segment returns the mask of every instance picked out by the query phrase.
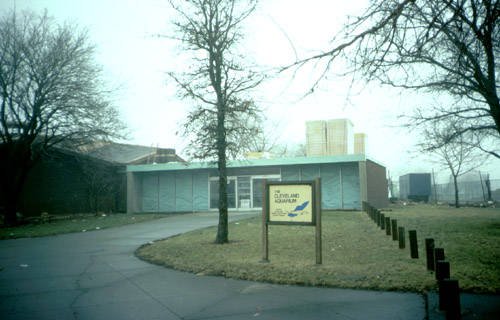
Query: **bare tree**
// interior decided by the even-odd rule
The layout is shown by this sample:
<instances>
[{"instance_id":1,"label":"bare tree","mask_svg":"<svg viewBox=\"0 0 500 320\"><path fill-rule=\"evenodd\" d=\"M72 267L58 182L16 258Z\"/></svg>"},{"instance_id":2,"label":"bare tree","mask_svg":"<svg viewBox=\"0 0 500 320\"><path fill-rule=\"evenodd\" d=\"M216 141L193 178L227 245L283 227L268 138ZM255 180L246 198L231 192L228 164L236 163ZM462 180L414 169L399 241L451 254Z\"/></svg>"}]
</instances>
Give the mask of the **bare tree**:
<instances>
[{"instance_id":1,"label":"bare tree","mask_svg":"<svg viewBox=\"0 0 500 320\"><path fill-rule=\"evenodd\" d=\"M179 15L179 20L174 23L179 41L184 45L186 53L193 52L193 67L182 74L169 73L180 88L181 96L195 101L200 105L189 115L185 128L191 131L193 136L193 157L205 159L216 159L219 177L219 221L215 243L228 243L227 163L228 152L237 148L237 141L231 140L231 137L244 136L255 129L247 125L255 120L256 110L254 103L247 93L262 81L262 77L242 66L237 51L242 35L241 26L243 22L255 9L255 1L213 0L172 1L169 2Z\"/></svg>"},{"instance_id":2,"label":"bare tree","mask_svg":"<svg viewBox=\"0 0 500 320\"><path fill-rule=\"evenodd\" d=\"M489 174L487 174L485 178L485 183L487 194L487 201L492 201L491 183Z\"/></svg>"},{"instance_id":3,"label":"bare tree","mask_svg":"<svg viewBox=\"0 0 500 320\"><path fill-rule=\"evenodd\" d=\"M19 196L22 190L29 171L44 152L48 152L55 145L73 147L86 142L117 136L123 126L119 120L117 110L111 106L99 78L100 71L93 61L93 47L89 45L86 33L78 31L75 26L65 25L56 25L46 12L40 15L29 12L21 14L12 12L0 19L0 150L1 176L0 183L5 209L5 220L9 226L17 223L16 214Z\"/></svg>"},{"instance_id":4,"label":"bare tree","mask_svg":"<svg viewBox=\"0 0 500 320\"><path fill-rule=\"evenodd\" d=\"M388 188L390 196L390 198L395 198L394 187L393 179L390 173L390 171L388 171Z\"/></svg>"},{"instance_id":5,"label":"bare tree","mask_svg":"<svg viewBox=\"0 0 500 320\"><path fill-rule=\"evenodd\" d=\"M369 6L364 13L345 25L344 29L333 39L333 48L319 54L300 60L283 68L283 70L300 67L310 62L323 63L323 71L314 84L312 90L329 73L339 59L344 58L350 62L351 69L347 71L355 77L359 74L367 81L375 80L383 84L399 88L446 94L455 100L448 106L426 106L418 109L409 120L412 125L421 125L430 122L455 122L459 121L463 124L460 131L449 132L441 143L451 143L457 136L470 137L469 132L481 133L483 139L487 138L497 145L500 138L499 67L500 39L500 0L375 0L370 2ZM484 151L498 158L500 154L497 150L491 150L486 142L478 146ZM434 145L438 148L442 145Z\"/></svg>"},{"instance_id":6,"label":"bare tree","mask_svg":"<svg viewBox=\"0 0 500 320\"><path fill-rule=\"evenodd\" d=\"M279 140L282 138L279 129L276 129L280 126L278 122L271 122L264 124L265 120L259 118L259 125L255 127L258 128L253 135L248 136L244 141L243 148L248 152L255 152L264 154L268 154L274 157L285 157L290 155L289 153L290 149L288 145Z\"/></svg>"},{"instance_id":7,"label":"bare tree","mask_svg":"<svg viewBox=\"0 0 500 320\"><path fill-rule=\"evenodd\" d=\"M482 164L486 159L484 153L478 154L478 150L474 145L470 143L471 139L464 134L457 136L452 140L448 142L448 134L450 131L455 132L462 130L459 124L448 125L439 127L435 124L423 131L425 141L419 145L421 151L433 154L435 155L434 161L441 166L450 170L450 173L453 180L455 195L455 207L460 207L459 196L458 177L473 170ZM437 144L441 147L436 147Z\"/></svg>"},{"instance_id":8,"label":"bare tree","mask_svg":"<svg viewBox=\"0 0 500 320\"><path fill-rule=\"evenodd\" d=\"M122 187L122 177L119 173L120 168L115 165L109 165L98 159L94 159L83 155L76 154L75 159L79 165L82 175L81 177L85 186L89 209L96 214L101 211L108 212L115 212L119 209L117 205L118 199L120 195L120 187Z\"/></svg>"}]
</instances>

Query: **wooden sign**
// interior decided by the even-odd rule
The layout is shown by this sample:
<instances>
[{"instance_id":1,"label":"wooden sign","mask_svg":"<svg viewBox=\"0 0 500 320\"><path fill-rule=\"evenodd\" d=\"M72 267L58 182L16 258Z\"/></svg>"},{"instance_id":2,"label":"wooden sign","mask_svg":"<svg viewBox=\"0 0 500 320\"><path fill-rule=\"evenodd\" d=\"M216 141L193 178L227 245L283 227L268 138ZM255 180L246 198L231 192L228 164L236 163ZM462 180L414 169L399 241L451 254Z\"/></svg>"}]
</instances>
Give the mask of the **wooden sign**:
<instances>
[{"instance_id":1,"label":"wooden sign","mask_svg":"<svg viewBox=\"0 0 500 320\"><path fill-rule=\"evenodd\" d=\"M270 182L264 181L264 188L262 214L262 246L263 254L261 262L269 262L269 238L268 225L302 225L315 226L315 240L316 264L322 264L321 213L321 183L319 177L314 181L288 182Z\"/></svg>"},{"instance_id":2,"label":"wooden sign","mask_svg":"<svg viewBox=\"0 0 500 320\"><path fill-rule=\"evenodd\" d=\"M270 224L288 224L315 225L315 220L314 182L299 182L295 183L283 182L273 182L267 184L267 213L267 222Z\"/></svg>"}]
</instances>

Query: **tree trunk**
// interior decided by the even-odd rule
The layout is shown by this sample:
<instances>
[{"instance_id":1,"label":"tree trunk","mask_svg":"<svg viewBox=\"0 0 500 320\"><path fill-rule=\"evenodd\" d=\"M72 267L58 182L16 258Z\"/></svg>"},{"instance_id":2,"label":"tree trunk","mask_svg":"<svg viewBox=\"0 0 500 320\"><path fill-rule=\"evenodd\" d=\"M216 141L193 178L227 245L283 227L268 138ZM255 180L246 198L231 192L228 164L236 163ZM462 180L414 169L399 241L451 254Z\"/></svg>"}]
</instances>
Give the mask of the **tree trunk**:
<instances>
[{"instance_id":1,"label":"tree trunk","mask_svg":"<svg viewBox=\"0 0 500 320\"><path fill-rule=\"evenodd\" d=\"M225 163L225 159L223 160L224 164L221 163L219 158L219 220L217 234L215 242L219 244L228 243L228 212L227 189L227 177Z\"/></svg>"},{"instance_id":2,"label":"tree trunk","mask_svg":"<svg viewBox=\"0 0 500 320\"><path fill-rule=\"evenodd\" d=\"M224 108L220 102L218 107L217 140L218 163L219 179L219 218L218 229L215 242L219 244L228 243L228 216L227 181L226 154L226 146L225 117Z\"/></svg>"},{"instance_id":3,"label":"tree trunk","mask_svg":"<svg viewBox=\"0 0 500 320\"><path fill-rule=\"evenodd\" d=\"M492 198L491 187L489 175L488 175L485 181L485 183L487 190L487 201L492 201Z\"/></svg>"},{"instance_id":4,"label":"tree trunk","mask_svg":"<svg viewBox=\"0 0 500 320\"><path fill-rule=\"evenodd\" d=\"M457 176L455 175L453 175L454 184L455 194L455 207L458 208L460 207L459 200L459 192L458 187Z\"/></svg>"}]
</instances>

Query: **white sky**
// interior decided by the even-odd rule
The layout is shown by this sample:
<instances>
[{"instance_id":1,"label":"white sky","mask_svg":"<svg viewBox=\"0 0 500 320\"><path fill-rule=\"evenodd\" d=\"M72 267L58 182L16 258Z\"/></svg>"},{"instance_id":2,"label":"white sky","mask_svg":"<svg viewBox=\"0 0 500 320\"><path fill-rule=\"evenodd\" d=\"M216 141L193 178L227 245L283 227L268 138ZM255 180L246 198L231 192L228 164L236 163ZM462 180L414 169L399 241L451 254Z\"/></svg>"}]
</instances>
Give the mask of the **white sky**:
<instances>
[{"instance_id":1,"label":"white sky","mask_svg":"<svg viewBox=\"0 0 500 320\"><path fill-rule=\"evenodd\" d=\"M71 22L89 30L91 40L96 46L97 51L96 60L103 68L105 79L112 88L118 88L113 98L131 132L128 143L175 148L181 153L187 142L176 134L190 109L190 101L180 101L176 95L176 88L167 77L166 72L181 69L187 62L174 41L155 36L159 34L171 34L170 22L173 14L166 0L0 0L0 15L16 6L17 10L30 9L39 12L44 9L60 23ZM348 118L353 122L355 132L367 133L367 153L369 157L385 165L393 177L412 172L430 172L433 166L441 180L449 174L414 152L417 133L400 127L399 115L410 112L415 106L423 105L434 98L407 92L401 93L392 89L371 84L359 91L359 85L349 94L350 80L332 76L314 94L302 98L315 75L313 66L303 69L293 78L290 73L283 75L263 85L255 94L255 99L266 112L273 136L278 136L283 143L295 144L305 142L305 120ZM354 15L362 9L367 0L341 1L317 0L261 0L257 10L247 22L245 43L242 47L243 54L252 62L269 69L295 61L295 51L301 58L328 47L329 42L346 20L348 14ZM499 160L492 159L481 169L489 172L493 178L500 179Z\"/></svg>"}]
</instances>

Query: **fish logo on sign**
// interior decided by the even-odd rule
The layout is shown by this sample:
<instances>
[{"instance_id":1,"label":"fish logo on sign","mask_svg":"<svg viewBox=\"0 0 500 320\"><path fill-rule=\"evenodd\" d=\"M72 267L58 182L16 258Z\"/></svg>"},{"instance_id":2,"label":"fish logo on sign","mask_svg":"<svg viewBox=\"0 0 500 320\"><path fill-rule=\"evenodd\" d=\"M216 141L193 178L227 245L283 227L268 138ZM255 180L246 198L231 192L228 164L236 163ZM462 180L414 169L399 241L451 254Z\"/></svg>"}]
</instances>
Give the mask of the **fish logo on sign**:
<instances>
[{"instance_id":1,"label":"fish logo on sign","mask_svg":"<svg viewBox=\"0 0 500 320\"><path fill-rule=\"evenodd\" d=\"M302 211L308 206L309 202L310 201L306 201L302 204L297 206L296 207L291 213L288 213L288 216L294 218L292 217L296 217L299 213L301 211Z\"/></svg>"}]
</instances>

